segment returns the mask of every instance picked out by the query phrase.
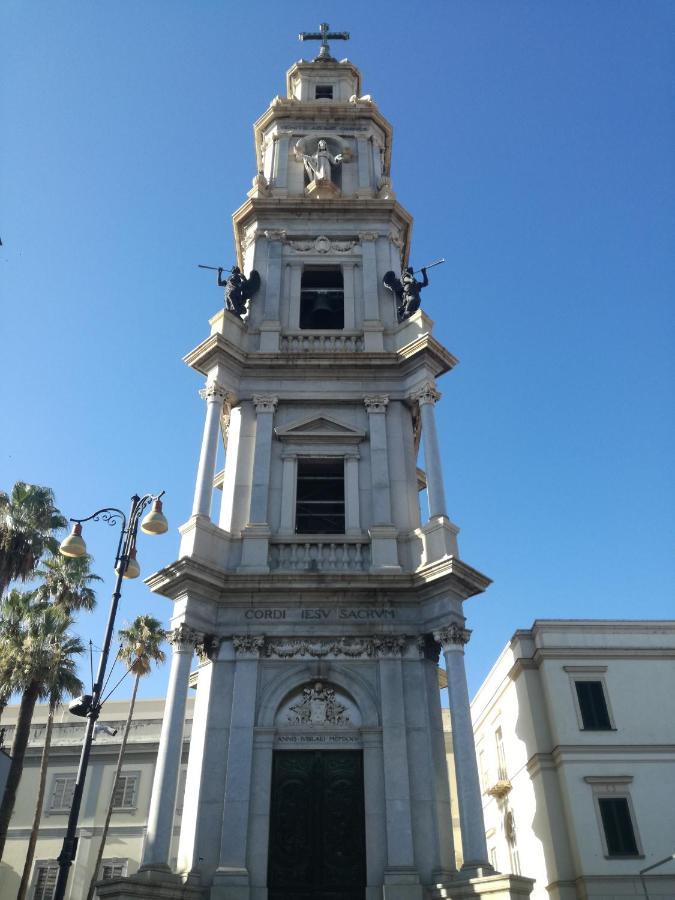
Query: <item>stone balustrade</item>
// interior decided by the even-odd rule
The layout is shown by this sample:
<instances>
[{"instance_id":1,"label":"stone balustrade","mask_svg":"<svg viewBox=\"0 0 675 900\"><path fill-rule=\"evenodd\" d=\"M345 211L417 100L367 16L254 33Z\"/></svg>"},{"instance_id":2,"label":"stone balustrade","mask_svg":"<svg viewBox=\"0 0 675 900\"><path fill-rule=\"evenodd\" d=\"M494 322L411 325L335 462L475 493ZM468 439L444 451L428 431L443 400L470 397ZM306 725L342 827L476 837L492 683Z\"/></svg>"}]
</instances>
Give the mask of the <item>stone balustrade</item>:
<instances>
[{"instance_id":1,"label":"stone balustrade","mask_svg":"<svg viewBox=\"0 0 675 900\"><path fill-rule=\"evenodd\" d=\"M355 539L317 540L316 538L304 540L300 538L270 541L270 570L283 571L359 572L368 570L370 566L370 546L366 539Z\"/></svg>"},{"instance_id":2,"label":"stone balustrade","mask_svg":"<svg viewBox=\"0 0 675 900\"><path fill-rule=\"evenodd\" d=\"M362 352L364 347L363 335L359 332L330 332L326 331L320 332L303 331L282 334L280 348L282 352L300 353L307 352Z\"/></svg>"}]
</instances>

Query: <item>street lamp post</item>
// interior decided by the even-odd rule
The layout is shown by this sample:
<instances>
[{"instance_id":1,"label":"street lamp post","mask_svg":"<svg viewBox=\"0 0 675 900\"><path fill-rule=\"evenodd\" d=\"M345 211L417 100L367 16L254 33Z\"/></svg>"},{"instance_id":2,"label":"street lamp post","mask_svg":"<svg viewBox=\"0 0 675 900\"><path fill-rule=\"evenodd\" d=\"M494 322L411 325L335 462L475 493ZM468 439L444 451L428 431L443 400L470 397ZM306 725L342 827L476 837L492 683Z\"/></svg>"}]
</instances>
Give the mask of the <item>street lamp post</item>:
<instances>
[{"instance_id":1,"label":"street lamp post","mask_svg":"<svg viewBox=\"0 0 675 900\"><path fill-rule=\"evenodd\" d=\"M74 524L72 531L60 545L60 552L67 557L80 557L86 554L86 546L82 536L82 524L88 521L104 521L113 526L121 522L121 528L115 560L116 579L98 669L91 696L82 698L79 714L87 717L87 722L68 821L66 833L58 860L59 872L53 896L54 900L64 900L70 867L75 857L77 845L76 831L95 726L103 703L101 698L118 605L121 595L123 578L136 578L140 573L140 568L136 560L136 539L139 523L143 532L150 534L162 534L168 530L168 523L162 512L162 493L156 495L132 496L128 518L120 508L104 508L83 519L70 519ZM152 508L141 523L141 515L150 503Z\"/></svg>"},{"instance_id":2,"label":"street lamp post","mask_svg":"<svg viewBox=\"0 0 675 900\"><path fill-rule=\"evenodd\" d=\"M649 900L649 896L644 875L648 872L665 864L675 859L675 852L647 867L640 870L639 874L645 898Z\"/></svg>"}]
</instances>

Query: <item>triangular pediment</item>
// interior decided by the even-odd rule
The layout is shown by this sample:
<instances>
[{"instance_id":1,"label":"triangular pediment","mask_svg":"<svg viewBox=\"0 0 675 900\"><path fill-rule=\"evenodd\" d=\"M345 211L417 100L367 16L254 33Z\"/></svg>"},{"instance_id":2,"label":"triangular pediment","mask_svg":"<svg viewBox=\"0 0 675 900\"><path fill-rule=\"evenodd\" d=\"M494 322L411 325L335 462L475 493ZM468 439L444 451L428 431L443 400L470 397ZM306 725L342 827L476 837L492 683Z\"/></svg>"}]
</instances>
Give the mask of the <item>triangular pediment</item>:
<instances>
[{"instance_id":1,"label":"triangular pediment","mask_svg":"<svg viewBox=\"0 0 675 900\"><path fill-rule=\"evenodd\" d=\"M356 443L365 439L365 431L358 429L325 415L315 415L275 429L277 439L284 441L319 442L346 443Z\"/></svg>"}]
</instances>

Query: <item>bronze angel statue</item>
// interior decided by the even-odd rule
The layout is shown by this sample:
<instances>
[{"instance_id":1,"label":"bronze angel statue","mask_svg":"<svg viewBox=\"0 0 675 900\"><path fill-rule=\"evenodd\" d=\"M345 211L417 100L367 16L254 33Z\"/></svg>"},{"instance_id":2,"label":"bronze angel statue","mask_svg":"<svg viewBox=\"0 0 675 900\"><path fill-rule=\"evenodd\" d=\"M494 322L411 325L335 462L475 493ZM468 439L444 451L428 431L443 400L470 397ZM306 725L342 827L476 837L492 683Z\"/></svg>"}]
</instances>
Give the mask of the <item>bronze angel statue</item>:
<instances>
[{"instance_id":1,"label":"bronze angel statue","mask_svg":"<svg viewBox=\"0 0 675 900\"><path fill-rule=\"evenodd\" d=\"M225 287L225 298L226 308L242 319L248 313L248 303L258 291L261 283L259 274L256 270L252 270L247 279L238 267L234 265L225 279L223 276L224 268L218 267L218 287Z\"/></svg>"},{"instance_id":2,"label":"bronze angel statue","mask_svg":"<svg viewBox=\"0 0 675 900\"><path fill-rule=\"evenodd\" d=\"M399 280L393 271L388 271L383 278L383 285L395 294L397 302L397 317L399 323L404 321L419 309L421 302L420 291L429 284L426 267L421 269L423 280L419 281L415 278L413 268L408 266L403 269Z\"/></svg>"}]
</instances>

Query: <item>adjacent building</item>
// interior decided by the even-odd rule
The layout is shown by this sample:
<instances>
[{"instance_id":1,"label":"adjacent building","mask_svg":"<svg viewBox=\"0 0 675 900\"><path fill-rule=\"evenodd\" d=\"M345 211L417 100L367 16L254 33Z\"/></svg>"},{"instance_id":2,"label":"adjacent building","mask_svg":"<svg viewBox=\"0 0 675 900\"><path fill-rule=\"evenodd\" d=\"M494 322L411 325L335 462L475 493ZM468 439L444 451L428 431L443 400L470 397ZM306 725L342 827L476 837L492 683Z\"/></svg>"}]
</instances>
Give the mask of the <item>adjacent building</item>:
<instances>
[{"instance_id":1,"label":"adjacent building","mask_svg":"<svg viewBox=\"0 0 675 900\"><path fill-rule=\"evenodd\" d=\"M675 851L675 621L622 621L536 620L531 629L516 631L471 703L488 847L491 863L500 871L523 872L537 879L532 897L538 900L610 900L621 897L645 897L638 872ZM675 897L675 862L648 875L649 897Z\"/></svg>"}]
</instances>

